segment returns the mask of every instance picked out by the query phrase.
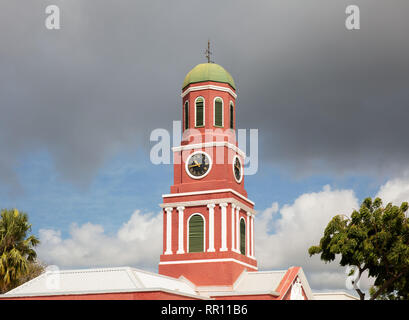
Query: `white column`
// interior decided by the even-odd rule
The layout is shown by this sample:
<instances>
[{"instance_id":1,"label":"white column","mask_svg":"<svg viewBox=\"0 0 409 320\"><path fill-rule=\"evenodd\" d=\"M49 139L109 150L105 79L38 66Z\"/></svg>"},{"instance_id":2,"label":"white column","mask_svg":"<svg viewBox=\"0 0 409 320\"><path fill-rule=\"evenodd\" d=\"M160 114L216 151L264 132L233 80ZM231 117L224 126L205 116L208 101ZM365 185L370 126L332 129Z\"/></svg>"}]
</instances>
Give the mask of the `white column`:
<instances>
[{"instance_id":1,"label":"white column","mask_svg":"<svg viewBox=\"0 0 409 320\"><path fill-rule=\"evenodd\" d=\"M178 249L176 253L178 254L182 254L185 253L184 248L184 211L185 207L177 207L179 217L178 230Z\"/></svg>"},{"instance_id":2,"label":"white column","mask_svg":"<svg viewBox=\"0 0 409 320\"><path fill-rule=\"evenodd\" d=\"M247 212L246 232L246 254L249 258L251 256L250 251L251 246L250 245L250 217L251 213L249 212Z\"/></svg>"},{"instance_id":3,"label":"white column","mask_svg":"<svg viewBox=\"0 0 409 320\"><path fill-rule=\"evenodd\" d=\"M236 208L235 204L232 203L231 205L232 207L231 214L232 219L231 224L231 236L232 234L231 249L232 251L236 251L235 248L235 206Z\"/></svg>"},{"instance_id":4,"label":"white column","mask_svg":"<svg viewBox=\"0 0 409 320\"><path fill-rule=\"evenodd\" d=\"M254 219L255 217L253 213L251 216L251 257L255 258L254 243L255 242L254 239L255 239L254 232Z\"/></svg>"},{"instance_id":5,"label":"white column","mask_svg":"<svg viewBox=\"0 0 409 320\"><path fill-rule=\"evenodd\" d=\"M207 206L209 209L209 247L207 251L209 252L213 252L215 251L214 244L214 210L215 204L208 204Z\"/></svg>"},{"instance_id":6,"label":"white column","mask_svg":"<svg viewBox=\"0 0 409 320\"><path fill-rule=\"evenodd\" d=\"M237 206L236 209L236 252L239 253L240 253L240 217L239 215L240 211L240 207Z\"/></svg>"},{"instance_id":7,"label":"white column","mask_svg":"<svg viewBox=\"0 0 409 320\"><path fill-rule=\"evenodd\" d=\"M221 246L220 251L227 251L227 218L226 213L227 209L226 208L228 204L226 203L220 203L219 205L221 208Z\"/></svg>"},{"instance_id":8,"label":"white column","mask_svg":"<svg viewBox=\"0 0 409 320\"><path fill-rule=\"evenodd\" d=\"M171 207L167 207L165 208L166 214L166 249L165 254L167 255L172 254L172 212L173 208Z\"/></svg>"}]
</instances>

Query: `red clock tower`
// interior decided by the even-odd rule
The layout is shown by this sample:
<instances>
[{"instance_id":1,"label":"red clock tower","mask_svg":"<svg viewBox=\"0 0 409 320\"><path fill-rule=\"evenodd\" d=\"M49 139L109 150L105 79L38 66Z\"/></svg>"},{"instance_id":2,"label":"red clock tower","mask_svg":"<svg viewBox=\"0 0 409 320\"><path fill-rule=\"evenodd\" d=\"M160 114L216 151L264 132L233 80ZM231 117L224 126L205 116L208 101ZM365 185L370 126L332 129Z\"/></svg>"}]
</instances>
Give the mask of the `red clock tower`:
<instances>
[{"instance_id":1,"label":"red clock tower","mask_svg":"<svg viewBox=\"0 0 409 320\"><path fill-rule=\"evenodd\" d=\"M254 248L254 203L248 199L244 186L243 167L245 155L239 148L235 137L236 123L236 89L233 77L222 67L214 63L204 63L196 66L186 75L182 89L182 100L183 136L181 145L173 148L174 156L174 182L170 189L170 193L163 196L163 253L160 257L159 273L177 278L182 276L198 286L230 286L244 270L253 271L257 270Z\"/></svg>"}]
</instances>

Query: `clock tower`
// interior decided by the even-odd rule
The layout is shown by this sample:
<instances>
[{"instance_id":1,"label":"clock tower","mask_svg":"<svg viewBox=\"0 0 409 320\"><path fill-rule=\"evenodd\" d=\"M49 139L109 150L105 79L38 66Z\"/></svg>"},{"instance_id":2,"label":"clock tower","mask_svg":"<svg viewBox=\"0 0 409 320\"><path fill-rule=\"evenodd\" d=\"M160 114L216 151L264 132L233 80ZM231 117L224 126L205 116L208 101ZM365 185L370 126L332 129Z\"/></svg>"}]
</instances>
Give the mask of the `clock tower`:
<instances>
[{"instance_id":1,"label":"clock tower","mask_svg":"<svg viewBox=\"0 0 409 320\"><path fill-rule=\"evenodd\" d=\"M177 278L182 276L198 286L231 286L243 271L257 271L257 263L254 250L254 204L248 197L244 186L243 167L245 153L239 149L235 136L236 126L236 88L233 78L224 68L217 64L209 62L195 66L186 76L182 88L182 103L183 135L181 145L172 149L174 156L174 181L169 194L163 194L163 253L160 257L159 273Z\"/></svg>"}]
</instances>

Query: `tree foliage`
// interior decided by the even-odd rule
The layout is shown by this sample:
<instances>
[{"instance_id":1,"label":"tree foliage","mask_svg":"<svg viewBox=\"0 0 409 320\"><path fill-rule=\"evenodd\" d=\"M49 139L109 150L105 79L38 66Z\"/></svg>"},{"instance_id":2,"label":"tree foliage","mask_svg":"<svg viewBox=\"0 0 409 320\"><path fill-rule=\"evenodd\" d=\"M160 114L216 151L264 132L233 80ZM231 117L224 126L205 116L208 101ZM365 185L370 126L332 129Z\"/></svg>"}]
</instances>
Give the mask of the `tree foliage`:
<instances>
[{"instance_id":1,"label":"tree foliage","mask_svg":"<svg viewBox=\"0 0 409 320\"><path fill-rule=\"evenodd\" d=\"M1 211L0 226L0 292L3 293L17 286L31 274L36 274L41 265L36 260L36 253L33 248L39 244L39 240L34 235L26 236L31 230L31 225L28 221L28 217L26 213L20 212L16 209L8 210L5 209Z\"/></svg>"},{"instance_id":2,"label":"tree foliage","mask_svg":"<svg viewBox=\"0 0 409 320\"><path fill-rule=\"evenodd\" d=\"M375 279L374 286L370 291L371 299L407 299L409 295L409 223L406 213L408 209L408 202L403 202L400 207L388 203L385 207L379 197L374 200L367 198L362 203L359 211L354 210L350 216L340 215L335 216L328 224L320 241L319 245L309 247L309 255L320 254L321 260L328 262L333 261L337 255L341 255L340 266L355 266L359 271L359 278L366 269L369 276ZM365 295L360 289L356 289L362 300Z\"/></svg>"}]
</instances>

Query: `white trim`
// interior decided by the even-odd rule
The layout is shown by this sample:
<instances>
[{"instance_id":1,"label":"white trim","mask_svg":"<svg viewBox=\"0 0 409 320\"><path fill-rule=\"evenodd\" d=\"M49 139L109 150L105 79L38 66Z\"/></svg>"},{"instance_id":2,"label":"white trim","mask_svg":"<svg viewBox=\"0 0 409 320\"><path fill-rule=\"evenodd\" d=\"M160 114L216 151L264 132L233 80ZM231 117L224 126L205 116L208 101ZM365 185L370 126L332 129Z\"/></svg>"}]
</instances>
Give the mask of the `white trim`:
<instances>
[{"instance_id":1,"label":"white trim","mask_svg":"<svg viewBox=\"0 0 409 320\"><path fill-rule=\"evenodd\" d=\"M159 265L181 264L194 263L199 263L218 262L230 262L228 261L236 262L243 265L247 267L254 268L252 269L258 270L258 268L254 266L243 262L233 258L222 258L220 259L207 259L187 260L167 261L165 261L159 262Z\"/></svg>"},{"instance_id":2,"label":"white trim","mask_svg":"<svg viewBox=\"0 0 409 320\"><path fill-rule=\"evenodd\" d=\"M180 206L178 207L177 207L179 219L178 229L178 249L176 253L177 254L183 254L185 253L184 248L183 238L184 232L183 233L184 221L183 217L184 215L184 211L185 207L181 206Z\"/></svg>"},{"instance_id":3,"label":"white trim","mask_svg":"<svg viewBox=\"0 0 409 320\"><path fill-rule=\"evenodd\" d=\"M173 208L171 207L167 207L165 208L166 214L166 250L163 254L168 255L172 254L172 214Z\"/></svg>"},{"instance_id":4,"label":"white trim","mask_svg":"<svg viewBox=\"0 0 409 320\"><path fill-rule=\"evenodd\" d=\"M221 246L220 251L227 251L227 209L228 203L220 203L219 205L221 208Z\"/></svg>"},{"instance_id":5,"label":"white trim","mask_svg":"<svg viewBox=\"0 0 409 320\"><path fill-rule=\"evenodd\" d=\"M236 227L235 225L236 231L236 245L235 252L240 254L240 221L239 223L240 217L240 209L241 209L238 205L236 208L235 217L235 221Z\"/></svg>"},{"instance_id":6,"label":"white trim","mask_svg":"<svg viewBox=\"0 0 409 320\"><path fill-rule=\"evenodd\" d=\"M229 88L213 85L203 85L201 86L194 86L190 87L181 93L181 97L183 98L189 93L195 91L207 90L210 89L225 92L229 93L235 100L237 98L237 94L232 90Z\"/></svg>"},{"instance_id":7,"label":"white trim","mask_svg":"<svg viewBox=\"0 0 409 320\"><path fill-rule=\"evenodd\" d=\"M217 96L217 97L214 98L213 103L213 126L219 128L224 128L224 102L223 98ZM215 115L215 103L217 99L220 99L222 103L222 125L220 126L216 125L215 120L216 120Z\"/></svg>"},{"instance_id":8,"label":"white trim","mask_svg":"<svg viewBox=\"0 0 409 320\"><path fill-rule=\"evenodd\" d=\"M209 210L209 247L207 251L208 252L215 252L214 243L214 212L215 204L208 204L207 206Z\"/></svg>"},{"instance_id":9,"label":"white trim","mask_svg":"<svg viewBox=\"0 0 409 320\"><path fill-rule=\"evenodd\" d=\"M214 142L209 142L194 144L190 144L182 146L172 147L172 151L175 152L183 151L187 150L196 149L200 149L212 147L222 147L224 146L231 149L238 154L244 159L246 158L246 154L232 143L225 141L212 141ZM230 130L232 129L227 129Z\"/></svg>"},{"instance_id":10,"label":"white trim","mask_svg":"<svg viewBox=\"0 0 409 320\"><path fill-rule=\"evenodd\" d=\"M247 214L246 231L246 250L245 254L249 257L251 257L251 255L250 248L251 250L250 241L250 215L251 215L248 211Z\"/></svg>"},{"instance_id":11,"label":"white trim","mask_svg":"<svg viewBox=\"0 0 409 320\"><path fill-rule=\"evenodd\" d=\"M232 189L216 189L212 190L199 191L191 192L180 193L168 194L163 194L162 197L164 198L177 197L181 196L198 195L208 194L219 193L231 192L237 196L241 198L251 204L254 205L254 202L253 202L236 191Z\"/></svg>"},{"instance_id":12,"label":"white trim","mask_svg":"<svg viewBox=\"0 0 409 320\"><path fill-rule=\"evenodd\" d=\"M192 207L205 206L208 204L217 204L225 202L229 203L233 203L238 206L241 206L244 211L255 212L255 210L247 206L241 201L234 198L220 198L216 199L203 200L189 201L184 201L168 203L160 204L158 205L162 208L169 206L178 207L176 206Z\"/></svg>"},{"instance_id":13,"label":"white trim","mask_svg":"<svg viewBox=\"0 0 409 320\"><path fill-rule=\"evenodd\" d=\"M251 217L250 222L251 220L251 257L255 259L254 244L254 216L252 213Z\"/></svg>"},{"instance_id":14,"label":"white trim","mask_svg":"<svg viewBox=\"0 0 409 320\"><path fill-rule=\"evenodd\" d=\"M206 252L206 220L202 213L195 212L197 213L192 213L189 217L187 221L187 247L186 252L189 253L190 253L189 248L189 227L190 219L195 215L200 215L203 219L204 223L203 228L203 251L201 252Z\"/></svg>"},{"instance_id":15,"label":"white trim","mask_svg":"<svg viewBox=\"0 0 409 320\"><path fill-rule=\"evenodd\" d=\"M194 128L200 128L205 127L205 101L204 97L200 96L196 98L194 102L194 116L195 114L194 121ZM196 101L200 98L204 99L203 100L203 125L201 126L197 126L197 112Z\"/></svg>"},{"instance_id":16,"label":"white trim","mask_svg":"<svg viewBox=\"0 0 409 320\"><path fill-rule=\"evenodd\" d=\"M233 158L233 165L232 163L233 174L235 181L239 184L240 184L243 178L243 167L241 159L236 155ZM239 160L240 168L240 179L237 179L235 173L235 162L237 158Z\"/></svg>"},{"instance_id":17,"label":"white trim","mask_svg":"<svg viewBox=\"0 0 409 320\"><path fill-rule=\"evenodd\" d=\"M185 163L185 169L190 178L195 179L201 179L208 175L211 170L212 166L212 160L209 154L203 151L195 151L189 155ZM201 153L206 155L206 156L209 160L209 167L206 173L200 176L195 176L190 173L188 169L189 162L192 156L193 156Z\"/></svg>"},{"instance_id":18,"label":"white trim","mask_svg":"<svg viewBox=\"0 0 409 320\"><path fill-rule=\"evenodd\" d=\"M231 223L231 233L232 237L231 250L234 251L235 251L235 243L236 245L235 238L235 208L236 206L233 202L231 205L231 218L232 216Z\"/></svg>"}]
</instances>

